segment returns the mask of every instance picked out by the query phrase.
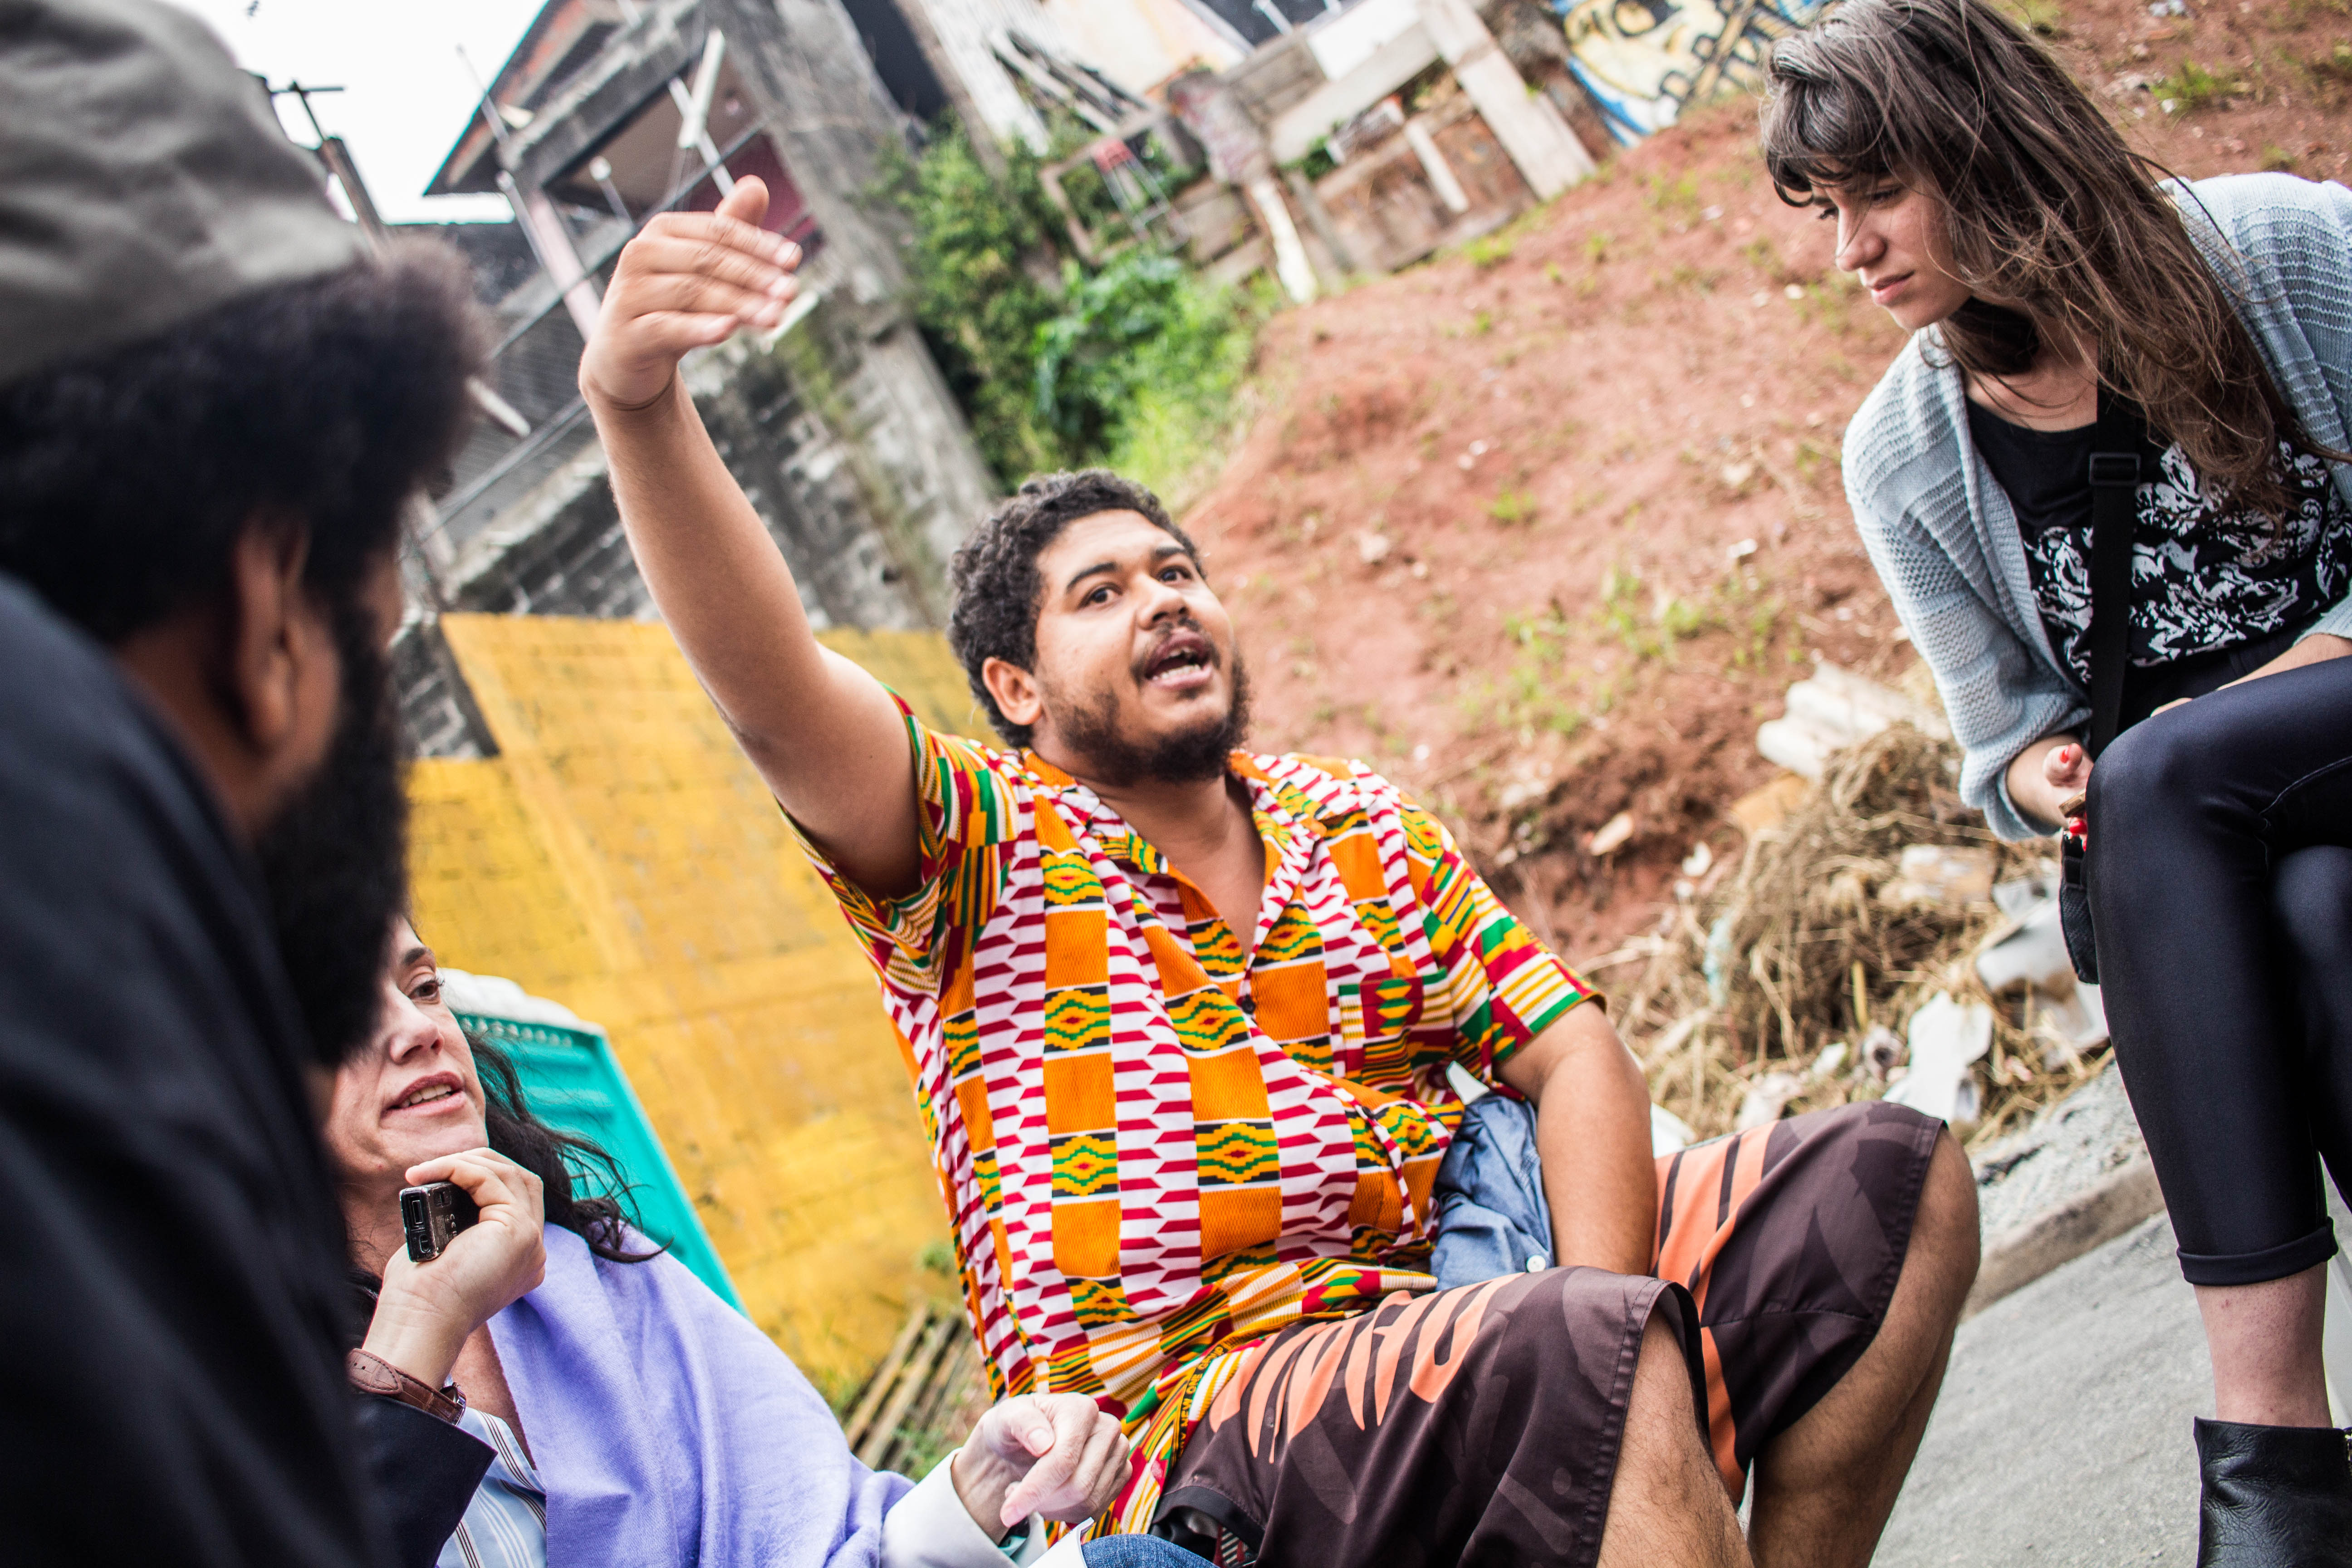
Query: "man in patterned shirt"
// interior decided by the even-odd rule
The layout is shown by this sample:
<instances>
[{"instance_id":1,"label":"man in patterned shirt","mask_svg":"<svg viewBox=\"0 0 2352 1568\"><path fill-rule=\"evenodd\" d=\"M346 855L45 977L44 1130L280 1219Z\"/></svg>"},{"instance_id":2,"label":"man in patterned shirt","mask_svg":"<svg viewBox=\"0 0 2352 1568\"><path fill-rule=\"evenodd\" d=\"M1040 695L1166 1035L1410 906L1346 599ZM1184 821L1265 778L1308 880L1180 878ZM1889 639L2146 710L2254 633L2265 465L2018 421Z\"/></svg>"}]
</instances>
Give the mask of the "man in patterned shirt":
<instances>
[{"instance_id":1,"label":"man in patterned shirt","mask_svg":"<svg viewBox=\"0 0 2352 1568\"><path fill-rule=\"evenodd\" d=\"M734 732L794 822L874 962L910 1068L960 1252L967 1308L998 1391L1082 1390L1122 1415L1137 1445L1133 1479L1097 1530L1169 1533L1223 1560L1360 1565L1425 1562L1864 1563L1922 1432L1976 1258L1973 1182L1948 1133L1902 1108L1869 1104L1797 1119L1653 1163L1645 1080L1591 992L1505 910L1436 822L1359 763L1242 752L1246 688L1234 629L1192 542L1147 491L1101 471L1031 479L958 552L950 637L1007 752L928 730L869 675L815 642L785 563L712 447L673 367L684 350L781 317L797 253L756 227L765 194L747 179L717 214L660 217L625 251L581 373L633 548L666 618ZM1559 1267L1439 1293L1428 1273L1431 1183L1463 1109L1446 1077L1454 1065L1534 1102ZM1753 1535L1743 1542L1731 1507L1755 1469Z\"/></svg>"}]
</instances>

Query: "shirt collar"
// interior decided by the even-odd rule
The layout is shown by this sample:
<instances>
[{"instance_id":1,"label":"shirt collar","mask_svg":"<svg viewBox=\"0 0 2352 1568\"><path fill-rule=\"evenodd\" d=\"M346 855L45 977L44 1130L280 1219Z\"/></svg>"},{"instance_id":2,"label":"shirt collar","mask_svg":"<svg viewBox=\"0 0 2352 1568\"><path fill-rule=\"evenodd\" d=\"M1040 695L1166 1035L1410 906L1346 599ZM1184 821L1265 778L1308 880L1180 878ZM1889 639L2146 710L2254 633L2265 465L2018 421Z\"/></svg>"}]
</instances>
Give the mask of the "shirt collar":
<instances>
[{"instance_id":1,"label":"shirt collar","mask_svg":"<svg viewBox=\"0 0 2352 1568\"><path fill-rule=\"evenodd\" d=\"M1088 786L1026 748L1018 760L1033 784L1053 795L1077 833L1093 838L1111 859L1146 875L1166 875L1171 870L1164 857ZM1323 836L1324 811L1299 791L1284 788L1268 772L1268 760L1237 749L1228 755L1228 774L1241 781L1250 798L1254 821L1267 851L1269 872L1291 858L1294 846L1304 837Z\"/></svg>"}]
</instances>

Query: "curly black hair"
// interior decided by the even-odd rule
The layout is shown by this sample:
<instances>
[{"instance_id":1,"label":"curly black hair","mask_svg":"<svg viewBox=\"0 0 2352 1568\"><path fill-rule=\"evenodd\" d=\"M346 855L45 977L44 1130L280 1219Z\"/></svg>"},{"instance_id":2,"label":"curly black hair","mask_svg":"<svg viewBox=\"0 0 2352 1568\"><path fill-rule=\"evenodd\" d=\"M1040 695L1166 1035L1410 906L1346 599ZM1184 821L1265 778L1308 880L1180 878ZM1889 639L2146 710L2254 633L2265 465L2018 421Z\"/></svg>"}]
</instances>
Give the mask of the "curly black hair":
<instances>
[{"instance_id":1,"label":"curly black hair","mask_svg":"<svg viewBox=\"0 0 2352 1568\"><path fill-rule=\"evenodd\" d=\"M1198 547L1148 489L1105 468L1034 475L1024 482L1017 493L983 521L954 554L950 574L954 597L947 636L972 689L998 733L1014 748L1032 744L1034 727L1014 724L1004 716L982 679L983 666L992 658L1034 671L1036 626L1045 587L1035 563L1040 553L1072 522L1108 511L1135 511L1166 532L1200 562Z\"/></svg>"},{"instance_id":2,"label":"curly black hair","mask_svg":"<svg viewBox=\"0 0 2352 1568\"><path fill-rule=\"evenodd\" d=\"M256 523L307 529L306 584L329 609L354 608L370 574L394 553L404 510L420 488L442 480L472 417L465 383L483 363L487 328L461 260L446 247L411 242L341 271L250 293L148 339L0 386L0 570L20 577L62 615L109 646L226 590L235 542Z\"/></svg>"}]
</instances>

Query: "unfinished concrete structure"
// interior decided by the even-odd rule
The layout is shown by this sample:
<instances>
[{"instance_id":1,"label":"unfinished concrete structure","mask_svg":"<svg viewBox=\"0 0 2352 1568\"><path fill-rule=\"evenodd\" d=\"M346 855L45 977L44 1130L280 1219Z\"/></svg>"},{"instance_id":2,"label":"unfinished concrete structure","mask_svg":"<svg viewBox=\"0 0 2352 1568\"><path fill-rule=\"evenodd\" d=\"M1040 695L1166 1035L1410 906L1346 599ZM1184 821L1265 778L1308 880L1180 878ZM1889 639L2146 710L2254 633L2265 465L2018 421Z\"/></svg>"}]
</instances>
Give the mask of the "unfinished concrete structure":
<instances>
[{"instance_id":1,"label":"unfinished concrete structure","mask_svg":"<svg viewBox=\"0 0 2352 1568\"><path fill-rule=\"evenodd\" d=\"M619 528L601 452L574 382L584 338L622 245L656 212L709 209L739 177L759 175L772 194L765 226L804 246L803 289L782 330L689 360L688 383L721 452L790 561L816 625L901 629L943 624L945 562L996 489L905 305L898 216L875 192L908 124L841 0L551 0L489 87L484 112L466 127L427 193L503 192L520 220L467 238L480 277L523 278L494 301L503 336L486 379L494 396L411 556L415 619L398 654L412 733L427 754L477 755L489 746L431 624L441 609L646 618L654 612ZM536 265L512 267L518 235Z\"/></svg>"}]
</instances>

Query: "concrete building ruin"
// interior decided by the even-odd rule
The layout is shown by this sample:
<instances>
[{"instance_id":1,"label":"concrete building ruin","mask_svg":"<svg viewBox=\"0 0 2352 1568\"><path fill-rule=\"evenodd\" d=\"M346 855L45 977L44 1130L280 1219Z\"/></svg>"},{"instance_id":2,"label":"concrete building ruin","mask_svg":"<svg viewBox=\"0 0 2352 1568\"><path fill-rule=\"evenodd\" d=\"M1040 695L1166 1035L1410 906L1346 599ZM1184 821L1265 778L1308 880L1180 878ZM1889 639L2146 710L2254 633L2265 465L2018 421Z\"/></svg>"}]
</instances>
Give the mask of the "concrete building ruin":
<instances>
[{"instance_id":1,"label":"concrete building ruin","mask_svg":"<svg viewBox=\"0 0 2352 1568\"><path fill-rule=\"evenodd\" d=\"M905 219L877 191L887 168L943 110L959 114L985 154L1017 142L1046 153L1054 123L1094 138L1045 171L1079 254L1091 262L1145 234L1223 279L1267 269L1299 300L1353 274L1386 272L1485 232L1590 171L1596 121L1565 67L1557 19L1532 1L1353 0L549 0L488 88L425 194L503 193L517 221L438 228L467 253L500 331L481 421L411 552L412 625L396 652L410 728L425 755L478 755L492 745L435 629L441 610L644 618L654 612L627 550L575 378L581 348L622 245L656 212L709 209L738 178L757 174L772 193L766 226L803 244L803 291L781 330L690 360L688 384L722 454L786 555L816 625L877 629L941 626L946 560L997 489L905 302ZM1124 221L1087 225L1064 186L1093 177L1117 188ZM1155 137L1176 189L1137 174Z\"/></svg>"},{"instance_id":2,"label":"concrete building ruin","mask_svg":"<svg viewBox=\"0 0 2352 1568\"><path fill-rule=\"evenodd\" d=\"M942 625L945 561L996 491L955 403L906 310L897 216L873 193L907 124L839 0L551 0L488 89L486 110L463 131L427 194L503 191L520 221L446 230L472 254L502 335L486 378L493 395L410 558L415 620L398 652L410 728L426 755L476 755L488 743L433 627L432 614L447 609L641 619L654 613L620 529L597 442L574 384L584 337L622 245L656 212L709 209L739 177L758 174L772 194L766 226L803 245L803 290L781 330L697 358L688 383L721 452L792 563L816 625L903 629Z\"/></svg>"}]
</instances>

